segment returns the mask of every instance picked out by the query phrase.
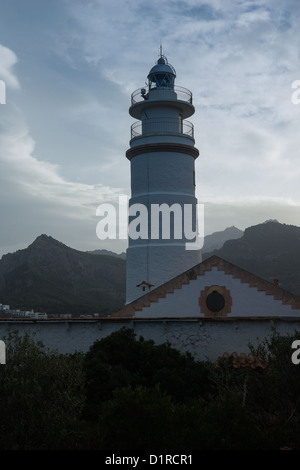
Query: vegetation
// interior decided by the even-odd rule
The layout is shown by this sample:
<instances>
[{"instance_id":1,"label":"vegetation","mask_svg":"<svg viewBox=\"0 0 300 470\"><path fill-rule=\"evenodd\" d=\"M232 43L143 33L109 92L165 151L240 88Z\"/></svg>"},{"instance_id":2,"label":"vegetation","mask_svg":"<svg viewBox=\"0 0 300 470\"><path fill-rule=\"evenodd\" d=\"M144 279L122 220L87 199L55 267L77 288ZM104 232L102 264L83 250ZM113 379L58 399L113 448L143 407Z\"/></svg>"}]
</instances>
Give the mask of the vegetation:
<instances>
[{"instance_id":1,"label":"vegetation","mask_svg":"<svg viewBox=\"0 0 300 470\"><path fill-rule=\"evenodd\" d=\"M136 337L132 330L123 328L107 337L94 343L86 354L63 355L47 349L31 335L14 332L4 339L7 346L7 364L0 366L0 450L54 449L141 450L277 450L283 448L299 449L300 437L300 367L291 362L293 336L280 337L276 331L256 348L251 347L253 355L267 366L263 368L235 367L234 357L223 358L215 364L208 361L196 361L190 354L182 354L168 344L156 345L151 341Z\"/></svg>"},{"instance_id":2,"label":"vegetation","mask_svg":"<svg viewBox=\"0 0 300 470\"><path fill-rule=\"evenodd\" d=\"M0 366L0 449L9 450L49 449L71 444L69 438L77 424L84 404L84 385L82 363L82 354L64 355L46 349L41 342L37 341L26 332L22 337L17 332L13 332L5 339L6 347L6 364Z\"/></svg>"}]
</instances>

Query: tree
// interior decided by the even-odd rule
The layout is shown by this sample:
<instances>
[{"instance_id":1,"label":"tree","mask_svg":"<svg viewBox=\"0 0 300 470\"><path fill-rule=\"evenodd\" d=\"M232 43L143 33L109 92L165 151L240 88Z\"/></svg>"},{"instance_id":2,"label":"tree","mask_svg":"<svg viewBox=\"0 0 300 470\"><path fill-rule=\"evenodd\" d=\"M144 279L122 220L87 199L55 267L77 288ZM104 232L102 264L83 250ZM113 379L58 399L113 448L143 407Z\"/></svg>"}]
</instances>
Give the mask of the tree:
<instances>
[{"instance_id":1,"label":"tree","mask_svg":"<svg viewBox=\"0 0 300 470\"><path fill-rule=\"evenodd\" d=\"M145 341L143 337L137 339L134 330L123 328L105 338L95 342L85 356L84 367L86 378L87 403L86 416L96 420L100 411L102 402L112 398L113 391L119 388L140 386L151 387L159 385L161 390L167 392L175 402L183 402L198 396L208 396L209 389L208 382L208 369L204 363L198 362L188 353L184 354L173 348L167 343L157 345L151 340Z\"/></svg>"},{"instance_id":2,"label":"tree","mask_svg":"<svg viewBox=\"0 0 300 470\"><path fill-rule=\"evenodd\" d=\"M0 448L13 450L42 449L58 448L71 445L73 430L77 426L84 401L84 383L82 369L82 354L64 355L46 349L43 344L28 333L21 335L17 332L11 332L5 340L7 351L6 365L0 367Z\"/></svg>"},{"instance_id":3,"label":"tree","mask_svg":"<svg viewBox=\"0 0 300 470\"><path fill-rule=\"evenodd\" d=\"M102 404L100 419L99 423L103 433L100 448L107 450L113 449L126 450L135 450L168 449L172 444L172 436L176 431L176 425L175 412L176 408L170 396L161 391L158 386L152 388L140 386L133 388L129 386L124 388L116 389L111 399Z\"/></svg>"}]
</instances>

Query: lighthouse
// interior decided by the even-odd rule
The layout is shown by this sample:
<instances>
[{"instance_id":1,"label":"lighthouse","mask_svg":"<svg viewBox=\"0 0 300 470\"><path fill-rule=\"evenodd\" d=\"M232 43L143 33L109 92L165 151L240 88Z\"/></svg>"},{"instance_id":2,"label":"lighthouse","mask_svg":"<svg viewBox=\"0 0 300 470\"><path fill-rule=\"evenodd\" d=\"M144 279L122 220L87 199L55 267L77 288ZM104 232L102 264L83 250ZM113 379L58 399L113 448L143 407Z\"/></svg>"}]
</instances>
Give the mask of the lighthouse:
<instances>
[{"instance_id":1,"label":"lighthouse","mask_svg":"<svg viewBox=\"0 0 300 470\"><path fill-rule=\"evenodd\" d=\"M195 144L193 124L187 119L195 113L191 91L175 85L176 71L163 54L161 47L159 58L148 74L146 85L132 93L129 114L136 120L131 126L130 148L126 151L126 157L130 161L131 177L131 197L129 201L129 232L127 254L126 293L126 304L132 302L150 289L156 288L200 262L201 258L200 246L197 245L198 226L197 213L197 200L195 196L195 161L199 154Z\"/></svg>"}]
</instances>

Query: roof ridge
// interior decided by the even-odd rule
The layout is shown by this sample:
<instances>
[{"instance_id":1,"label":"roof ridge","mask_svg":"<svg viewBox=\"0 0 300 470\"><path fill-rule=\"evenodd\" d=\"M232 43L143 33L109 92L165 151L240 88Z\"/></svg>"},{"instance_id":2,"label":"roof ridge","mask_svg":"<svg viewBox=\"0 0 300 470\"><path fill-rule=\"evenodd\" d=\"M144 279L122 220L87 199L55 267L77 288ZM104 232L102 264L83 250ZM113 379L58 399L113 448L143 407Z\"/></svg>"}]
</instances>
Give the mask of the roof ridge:
<instances>
[{"instance_id":1,"label":"roof ridge","mask_svg":"<svg viewBox=\"0 0 300 470\"><path fill-rule=\"evenodd\" d=\"M275 300L281 300L283 304L290 304L294 310L295 309L300 308L300 297L290 292L285 289L266 280L261 277L231 263L225 260L220 258L224 264L224 268L227 266L233 268L233 272L229 272L228 268L224 270L225 274L232 274L234 278L239 278L242 282L246 282L252 287L256 287L260 291L265 291L266 295L272 295Z\"/></svg>"}]
</instances>

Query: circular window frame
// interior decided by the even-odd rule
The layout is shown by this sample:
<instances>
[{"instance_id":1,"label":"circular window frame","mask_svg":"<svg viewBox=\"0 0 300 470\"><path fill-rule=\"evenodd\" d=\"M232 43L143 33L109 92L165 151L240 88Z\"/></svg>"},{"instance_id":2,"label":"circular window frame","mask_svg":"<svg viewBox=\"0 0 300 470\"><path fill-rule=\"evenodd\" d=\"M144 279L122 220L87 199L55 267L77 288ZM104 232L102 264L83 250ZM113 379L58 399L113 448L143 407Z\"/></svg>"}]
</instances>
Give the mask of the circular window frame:
<instances>
[{"instance_id":1,"label":"circular window frame","mask_svg":"<svg viewBox=\"0 0 300 470\"><path fill-rule=\"evenodd\" d=\"M222 317L227 316L227 314L231 312L232 300L230 292L225 286L214 285L210 286L206 286L201 292L199 299L200 312L205 316L214 317ZM213 311L208 308L206 300L211 293L216 292L221 295L224 299L224 304L223 308L218 311Z\"/></svg>"}]
</instances>

